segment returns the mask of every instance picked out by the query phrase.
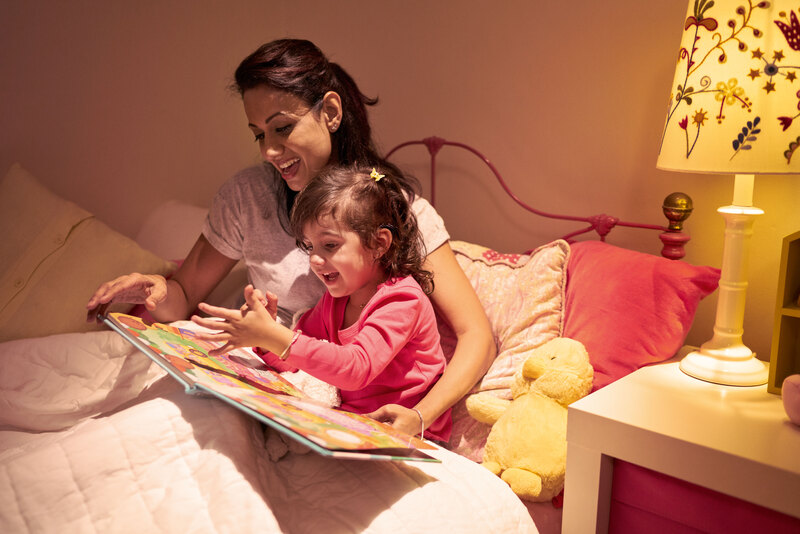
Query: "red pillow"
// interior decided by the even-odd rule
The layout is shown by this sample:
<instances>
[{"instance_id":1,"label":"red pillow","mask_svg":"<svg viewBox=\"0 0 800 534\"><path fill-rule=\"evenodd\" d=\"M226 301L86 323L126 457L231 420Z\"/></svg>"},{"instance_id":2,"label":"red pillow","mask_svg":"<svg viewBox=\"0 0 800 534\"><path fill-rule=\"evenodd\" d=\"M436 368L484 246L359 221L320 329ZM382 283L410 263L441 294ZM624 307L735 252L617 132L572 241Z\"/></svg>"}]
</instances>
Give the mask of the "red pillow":
<instances>
[{"instance_id":1,"label":"red pillow","mask_svg":"<svg viewBox=\"0 0 800 534\"><path fill-rule=\"evenodd\" d=\"M567 267L566 303L563 335L582 342L588 351L595 374L593 391L598 389L645 365L666 360L672 357L682 345L692 323L699 301L717 289L720 273L719 269L707 266L700 266L621 248L598 241L587 241L572 244Z\"/></svg>"}]
</instances>

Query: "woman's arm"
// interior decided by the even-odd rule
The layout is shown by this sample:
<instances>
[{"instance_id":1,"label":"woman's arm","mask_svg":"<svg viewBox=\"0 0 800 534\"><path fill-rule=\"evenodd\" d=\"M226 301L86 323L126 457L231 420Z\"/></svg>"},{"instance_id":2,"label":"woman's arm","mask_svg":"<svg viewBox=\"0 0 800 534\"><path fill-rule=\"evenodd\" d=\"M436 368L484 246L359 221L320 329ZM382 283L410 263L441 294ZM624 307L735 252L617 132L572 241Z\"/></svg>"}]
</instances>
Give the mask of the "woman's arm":
<instances>
[{"instance_id":1,"label":"woman's arm","mask_svg":"<svg viewBox=\"0 0 800 534\"><path fill-rule=\"evenodd\" d=\"M167 299L159 305L153 316L160 321L172 321L187 318L233 268L236 264L237 260L229 258L215 249L204 236L200 235L198 239L179 269L168 282L169 288Z\"/></svg>"},{"instance_id":2,"label":"woman's arm","mask_svg":"<svg viewBox=\"0 0 800 534\"><path fill-rule=\"evenodd\" d=\"M426 268L434 273L435 288L431 298L438 312L451 326L458 338L455 351L442 376L432 389L415 407L422 416L426 428L465 395L486 372L496 356L496 348L488 319L482 306L473 288L457 261L448 242L427 255ZM389 424L411 435L418 434L420 427L419 415L415 412L398 405L387 405L368 415Z\"/></svg>"},{"instance_id":3,"label":"woman's arm","mask_svg":"<svg viewBox=\"0 0 800 534\"><path fill-rule=\"evenodd\" d=\"M434 273L434 291L431 298L438 312L451 326L457 337L457 344L453 355L445 370L444 374L428 394L416 407L423 415L426 426L468 393L486 372L496 356L496 348L488 319L475 291L457 261L448 242L427 255L426 268Z\"/></svg>"},{"instance_id":4,"label":"woman's arm","mask_svg":"<svg viewBox=\"0 0 800 534\"><path fill-rule=\"evenodd\" d=\"M149 275L133 273L102 284L87 303L87 321L97 320L97 314L103 314L110 304L117 302L144 304L157 321L168 322L186 318L231 270L237 262L220 253L201 235L181 266L169 281L159 275Z\"/></svg>"}]
</instances>

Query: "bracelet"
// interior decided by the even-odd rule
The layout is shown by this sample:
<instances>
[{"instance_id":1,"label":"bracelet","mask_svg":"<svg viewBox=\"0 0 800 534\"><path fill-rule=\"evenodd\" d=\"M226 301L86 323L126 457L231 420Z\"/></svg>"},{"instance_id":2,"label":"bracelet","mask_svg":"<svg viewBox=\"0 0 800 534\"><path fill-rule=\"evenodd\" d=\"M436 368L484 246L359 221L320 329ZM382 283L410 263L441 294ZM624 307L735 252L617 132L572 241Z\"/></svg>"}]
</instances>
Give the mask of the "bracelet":
<instances>
[{"instance_id":1,"label":"bracelet","mask_svg":"<svg viewBox=\"0 0 800 534\"><path fill-rule=\"evenodd\" d=\"M421 426L421 430L419 434L420 438L424 438L424 429L425 429L423 416L419 410L415 408L410 408L415 412L416 412L420 420Z\"/></svg>"},{"instance_id":2,"label":"bracelet","mask_svg":"<svg viewBox=\"0 0 800 534\"><path fill-rule=\"evenodd\" d=\"M280 361L286 360L290 354L290 350L293 345L297 340L301 334L301 330L296 330L292 338L287 346L279 356Z\"/></svg>"}]
</instances>

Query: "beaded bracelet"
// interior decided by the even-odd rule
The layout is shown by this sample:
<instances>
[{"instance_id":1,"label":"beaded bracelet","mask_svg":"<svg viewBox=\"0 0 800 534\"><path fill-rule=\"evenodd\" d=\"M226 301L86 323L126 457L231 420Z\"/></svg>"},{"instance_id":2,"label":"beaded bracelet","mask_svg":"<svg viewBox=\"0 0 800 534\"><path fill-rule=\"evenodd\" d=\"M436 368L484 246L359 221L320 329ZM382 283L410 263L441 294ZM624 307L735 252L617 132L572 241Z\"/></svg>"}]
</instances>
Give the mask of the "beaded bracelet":
<instances>
[{"instance_id":1,"label":"beaded bracelet","mask_svg":"<svg viewBox=\"0 0 800 534\"><path fill-rule=\"evenodd\" d=\"M412 408L413 411L416 412L420 420L421 426L421 430L419 434L420 438L424 438L424 429L425 429L423 416L419 410L415 408Z\"/></svg>"},{"instance_id":2,"label":"beaded bracelet","mask_svg":"<svg viewBox=\"0 0 800 534\"><path fill-rule=\"evenodd\" d=\"M300 330L296 330L291 340L287 346L279 356L279 360L285 360L289 357L290 353L290 349L300 336L302 332Z\"/></svg>"}]
</instances>

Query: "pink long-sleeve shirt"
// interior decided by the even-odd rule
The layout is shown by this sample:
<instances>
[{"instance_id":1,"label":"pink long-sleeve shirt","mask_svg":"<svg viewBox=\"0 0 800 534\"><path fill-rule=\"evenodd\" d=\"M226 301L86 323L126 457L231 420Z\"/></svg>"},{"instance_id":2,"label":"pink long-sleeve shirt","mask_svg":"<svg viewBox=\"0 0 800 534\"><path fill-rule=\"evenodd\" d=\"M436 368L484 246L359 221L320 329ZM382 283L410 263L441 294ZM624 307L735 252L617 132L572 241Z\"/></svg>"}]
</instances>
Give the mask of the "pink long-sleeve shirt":
<instances>
[{"instance_id":1,"label":"pink long-sleeve shirt","mask_svg":"<svg viewBox=\"0 0 800 534\"><path fill-rule=\"evenodd\" d=\"M269 364L286 369L277 362L290 364L340 389L343 409L358 413L369 413L386 404L397 404L411 408L423 398L444 371L445 363L433 308L429 300L415 280L410 277L390 280L380 285L354 324L344 329L339 328L343 321L347 298L335 298L326 293L315 306L299 320L297 327L302 333L292 347L289 358L284 363L268 352L261 357ZM425 430L425 436L447 441L452 426L449 409Z\"/></svg>"}]
</instances>

